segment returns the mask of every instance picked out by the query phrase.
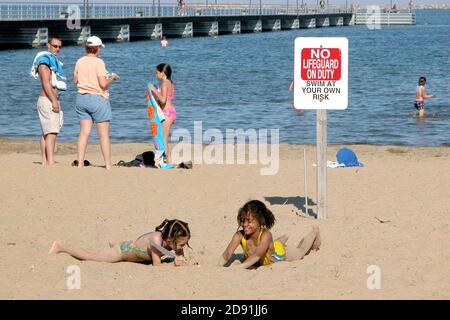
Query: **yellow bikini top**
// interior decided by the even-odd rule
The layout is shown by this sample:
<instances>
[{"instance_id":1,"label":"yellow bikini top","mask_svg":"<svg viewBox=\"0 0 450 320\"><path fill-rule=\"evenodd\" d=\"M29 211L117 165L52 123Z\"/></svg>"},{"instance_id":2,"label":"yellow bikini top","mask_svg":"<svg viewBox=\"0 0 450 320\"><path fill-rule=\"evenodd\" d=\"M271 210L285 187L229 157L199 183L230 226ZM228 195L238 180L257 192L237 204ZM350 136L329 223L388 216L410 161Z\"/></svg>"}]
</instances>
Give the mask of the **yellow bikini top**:
<instances>
[{"instance_id":1,"label":"yellow bikini top","mask_svg":"<svg viewBox=\"0 0 450 320\"><path fill-rule=\"evenodd\" d=\"M263 266L272 264L273 262L271 258L271 257L266 254L266 255L261 258L259 262ZM245 239L245 235L244 235L241 240L241 245L243 249L245 258L248 258L249 254L248 253L247 244L247 240ZM261 230L258 237L257 244L261 243L260 242L261 237L264 231L264 229L261 229Z\"/></svg>"}]
</instances>

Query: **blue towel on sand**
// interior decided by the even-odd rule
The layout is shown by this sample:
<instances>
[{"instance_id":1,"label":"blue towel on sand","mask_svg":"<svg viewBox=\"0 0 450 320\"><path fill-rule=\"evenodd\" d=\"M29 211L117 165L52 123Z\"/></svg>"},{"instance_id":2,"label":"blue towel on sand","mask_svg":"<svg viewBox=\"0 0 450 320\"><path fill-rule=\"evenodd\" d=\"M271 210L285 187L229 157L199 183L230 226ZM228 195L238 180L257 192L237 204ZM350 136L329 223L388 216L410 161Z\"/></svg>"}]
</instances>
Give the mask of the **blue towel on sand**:
<instances>
[{"instance_id":1,"label":"blue towel on sand","mask_svg":"<svg viewBox=\"0 0 450 320\"><path fill-rule=\"evenodd\" d=\"M344 147L337 152L336 157L338 163L341 164L345 165L345 167L363 167L363 164L359 162L356 155L351 149Z\"/></svg>"}]
</instances>

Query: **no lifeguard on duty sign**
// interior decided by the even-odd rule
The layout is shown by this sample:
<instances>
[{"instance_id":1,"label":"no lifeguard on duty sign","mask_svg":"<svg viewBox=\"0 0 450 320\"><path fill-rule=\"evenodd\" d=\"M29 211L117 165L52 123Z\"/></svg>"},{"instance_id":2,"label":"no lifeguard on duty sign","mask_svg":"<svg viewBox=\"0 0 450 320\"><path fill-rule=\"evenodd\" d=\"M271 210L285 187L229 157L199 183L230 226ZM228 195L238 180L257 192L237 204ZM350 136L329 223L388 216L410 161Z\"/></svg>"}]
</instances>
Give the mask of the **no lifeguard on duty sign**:
<instances>
[{"instance_id":1,"label":"no lifeguard on duty sign","mask_svg":"<svg viewBox=\"0 0 450 320\"><path fill-rule=\"evenodd\" d=\"M348 39L341 37L297 37L295 41L294 76L294 105L296 109L329 109L342 110L347 108L348 104Z\"/></svg>"}]
</instances>

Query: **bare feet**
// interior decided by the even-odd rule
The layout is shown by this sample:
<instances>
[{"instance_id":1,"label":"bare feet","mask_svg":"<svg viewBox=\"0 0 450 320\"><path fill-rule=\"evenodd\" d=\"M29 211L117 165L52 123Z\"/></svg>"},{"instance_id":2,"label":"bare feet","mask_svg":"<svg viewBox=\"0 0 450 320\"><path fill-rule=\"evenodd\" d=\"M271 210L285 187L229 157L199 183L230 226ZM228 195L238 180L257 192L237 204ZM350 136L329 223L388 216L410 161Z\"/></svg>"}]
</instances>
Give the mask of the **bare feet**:
<instances>
[{"instance_id":1,"label":"bare feet","mask_svg":"<svg viewBox=\"0 0 450 320\"><path fill-rule=\"evenodd\" d=\"M60 245L58 241L54 241L48 253L49 254L58 254L60 251Z\"/></svg>"},{"instance_id":2,"label":"bare feet","mask_svg":"<svg viewBox=\"0 0 450 320\"><path fill-rule=\"evenodd\" d=\"M107 242L109 243L108 244L110 248L114 247L122 242L120 241L115 241L111 240Z\"/></svg>"},{"instance_id":3,"label":"bare feet","mask_svg":"<svg viewBox=\"0 0 450 320\"><path fill-rule=\"evenodd\" d=\"M275 241L279 241L284 244L286 244L287 241L289 237L287 235L283 235L275 239Z\"/></svg>"},{"instance_id":4,"label":"bare feet","mask_svg":"<svg viewBox=\"0 0 450 320\"><path fill-rule=\"evenodd\" d=\"M315 226L314 225L313 229L316 234L316 236L312 246L311 249L312 250L316 251L320 249L321 243L321 239L319 227Z\"/></svg>"}]
</instances>

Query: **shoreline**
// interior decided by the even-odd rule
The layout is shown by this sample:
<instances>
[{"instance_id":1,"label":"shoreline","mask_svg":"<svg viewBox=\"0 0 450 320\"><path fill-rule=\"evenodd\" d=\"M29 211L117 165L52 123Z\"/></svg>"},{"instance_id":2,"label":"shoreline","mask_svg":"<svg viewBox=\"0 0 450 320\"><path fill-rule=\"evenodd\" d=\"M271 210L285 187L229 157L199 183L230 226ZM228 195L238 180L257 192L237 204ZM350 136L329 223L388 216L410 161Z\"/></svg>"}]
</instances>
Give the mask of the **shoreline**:
<instances>
[{"instance_id":1,"label":"shoreline","mask_svg":"<svg viewBox=\"0 0 450 320\"><path fill-rule=\"evenodd\" d=\"M0 136L0 153L38 153L40 152L38 140ZM448 145L428 146L407 145L397 144L369 144L365 143L333 144L328 143L328 147L332 148L339 147L356 147L360 146L392 148L413 149L433 149L435 148L450 149L450 142ZM57 145L56 156L61 155L76 154L76 141L57 140ZM111 142L111 147L124 145L147 146L149 150L153 150L153 144L149 142ZM295 147L302 147L315 148L316 144L280 142L278 145L283 149L290 146ZM99 147L99 141L89 142L88 147L90 149L95 146ZM214 144L202 144L202 148L213 145ZM170 143L172 147L177 143ZM235 148L238 144L234 142ZM246 146L251 145L246 142ZM190 143L193 148L194 144ZM226 145L225 143L221 145Z\"/></svg>"}]
</instances>

